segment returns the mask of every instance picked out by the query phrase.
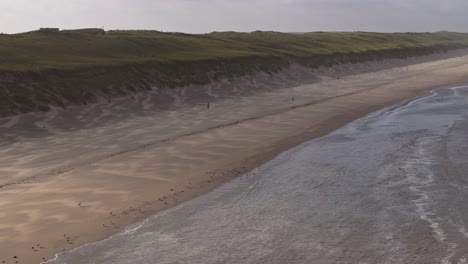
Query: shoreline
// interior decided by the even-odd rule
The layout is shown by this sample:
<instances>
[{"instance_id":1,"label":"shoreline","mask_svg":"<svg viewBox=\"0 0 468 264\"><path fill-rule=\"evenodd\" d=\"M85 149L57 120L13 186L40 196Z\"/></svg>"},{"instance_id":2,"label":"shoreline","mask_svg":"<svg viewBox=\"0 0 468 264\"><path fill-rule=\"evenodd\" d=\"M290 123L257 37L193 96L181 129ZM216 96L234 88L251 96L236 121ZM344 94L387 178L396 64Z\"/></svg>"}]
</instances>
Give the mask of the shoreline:
<instances>
[{"instance_id":1,"label":"shoreline","mask_svg":"<svg viewBox=\"0 0 468 264\"><path fill-rule=\"evenodd\" d=\"M282 152L307 141L327 134L344 125L379 109L419 96L433 89L461 84L468 81L468 67L463 63L453 67L430 69L426 72L400 79L392 79L391 73L387 75L387 83L366 89L291 108L287 110L175 138L134 152L116 156L70 172L23 184L2 188L0 195L7 206L6 217L0 224L4 227L0 233L0 261L13 259L5 254L19 256L19 263L36 263L43 258L50 259L62 249L69 250L88 243L99 241L119 232L126 226L149 217L156 213L208 192L224 183L245 173L272 159ZM366 79L356 81L360 75L329 82L330 86L349 81L366 83ZM20 233L20 238L6 241L5 237L20 231L21 228L30 232ZM21 204L40 205L41 209L21 208ZM34 220L25 224L17 219L25 215ZM46 247L35 252L30 248L38 243ZM430 67L431 62L410 67ZM90 195L81 201L76 199L84 194ZM468 63L468 57L457 58ZM157 163L151 157L159 157ZM166 168L160 169L164 165L171 165ZM149 170L140 171L142 167ZM17 206L21 209L15 213ZM42 239L37 241L40 234ZM42 221L49 220L49 224Z\"/></svg>"},{"instance_id":2,"label":"shoreline","mask_svg":"<svg viewBox=\"0 0 468 264\"><path fill-rule=\"evenodd\" d=\"M464 202L458 198L467 194L462 177L449 178L454 175L463 176L463 170L457 169L464 161L457 153L466 149L464 130L467 124L464 112L468 85L445 89L435 89L421 97L378 110L327 135L310 141L281 153L277 157L242 177L226 183L211 192L151 217L138 230L87 246L72 253L60 255L55 263L142 263L155 261L159 263L230 263L240 259L245 263L256 263L264 261L281 264L290 261L296 263L309 262L334 263L348 257L357 262L382 262L399 259L405 262L429 263L436 259L462 261L468 241L459 237L464 235L457 227L449 224L459 220L459 214L445 214L447 202L463 211ZM459 180L460 189L447 186L445 181ZM450 196L460 203L440 195L441 189L450 190ZM428 195L431 200L413 198L422 192ZM422 178L413 178L415 169L423 174ZM420 204L429 205L425 211L417 210ZM422 254L416 254L421 247L430 247ZM438 165L444 166L445 170L437 170ZM429 214L437 216L433 218L424 218ZM252 255L252 249L262 253ZM409 250L394 250L403 247ZM337 254L326 254L331 251Z\"/></svg>"}]
</instances>

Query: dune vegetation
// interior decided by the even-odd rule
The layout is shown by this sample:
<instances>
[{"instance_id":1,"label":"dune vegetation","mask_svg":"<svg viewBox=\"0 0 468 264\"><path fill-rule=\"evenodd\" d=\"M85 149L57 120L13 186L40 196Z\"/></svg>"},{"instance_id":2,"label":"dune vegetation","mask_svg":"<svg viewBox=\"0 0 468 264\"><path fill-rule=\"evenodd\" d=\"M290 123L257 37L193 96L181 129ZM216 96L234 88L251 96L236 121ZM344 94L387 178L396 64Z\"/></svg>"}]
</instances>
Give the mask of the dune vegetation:
<instances>
[{"instance_id":1,"label":"dune vegetation","mask_svg":"<svg viewBox=\"0 0 468 264\"><path fill-rule=\"evenodd\" d=\"M195 85L201 85L224 78L230 81L238 77L260 72L273 74L295 63L313 68L343 63L353 63L419 56L468 47L468 34L447 32L429 33L380 33L358 32L319 32L294 34L288 33L258 31L249 33L227 32L215 32L207 34L192 34L134 30L125 31L121 30L106 31L99 29L62 30L47 29L17 34L0 34L0 117L39 111L47 111L52 107L65 107L69 105L82 105L135 93L144 93L155 88L162 89Z\"/></svg>"},{"instance_id":2,"label":"dune vegetation","mask_svg":"<svg viewBox=\"0 0 468 264\"><path fill-rule=\"evenodd\" d=\"M138 30L126 31L105 31L97 29L67 30L57 31L44 29L36 31L12 35L0 34L0 70L20 70L67 69L100 65L116 65L151 62L173 62L227 59L249 57L285 57L301 59L317 56L343 54L355 54L378 51L419 50L426 52L459 48L468 46L468 34L446 32L432 33L393 33L343 32L320 32L297 34L258 31L249 33L225 32L215 32L208 34L167 33L156 31L142 31Z\"/></svg>"}]
</instances>

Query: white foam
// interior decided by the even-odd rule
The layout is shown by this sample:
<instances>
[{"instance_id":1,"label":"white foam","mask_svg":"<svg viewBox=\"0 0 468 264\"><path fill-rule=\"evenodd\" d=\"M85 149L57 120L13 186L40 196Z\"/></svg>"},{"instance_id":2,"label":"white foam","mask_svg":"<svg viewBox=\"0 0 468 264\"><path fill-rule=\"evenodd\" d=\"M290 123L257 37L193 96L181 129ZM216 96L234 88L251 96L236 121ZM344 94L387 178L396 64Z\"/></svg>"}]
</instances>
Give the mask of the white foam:
<instances>
[{"instance_id":1,"label":"white foam","mask_svg":"<svg viewBox=\"0 0 468 264\"><path fill-rule=\"evenodd\" d=\"M151 221L172 211L184 206L184 204L180 204L180 205L153 215L138 223L127 227L126 229L122 231L103 240L98 241L96 242L88 243L69 251L58 253L55 255L53 259L45 261L46 262L41 262L41 264L45 264L49 263L50 264L55 263L58 259L59 261L60 256L75 252L89 246L98 245L106 242L121 236L131 234L137 231L143 227L150 221Z\"/></svg>"},{"instance_id":2,"label":"white foam","mask_svg":"<svg viewBox=\"0 0 468 264\"><path fill-rule=\"evenodd\" d=\"M448 88L453 91L455 96L460 97L462 96L459 91L461 89L468 89L468 86L456 86L458 87L454 87Z\"/></svg>"},{"instance_id":3,"label":"white foam","mask_svg":"<svg viewBox=\"0 0 468 264\"><path fill-rule=\"evenodd\" d=\"M149 220L153 218L154 217L150 217L139 223L134 226L136 227L129 227L127 228L123 231L106 239L96 242L92 243L88 243L69 251L56 254L54 258L45 262L41 262L41 264L52 263L53 263L58 260L60 256L66 254L74 252L88 246L94 245L108 241L118 236L121 236L136 232L138 230L146 224Z\"/></svg>"},{"instance_id":4,"label":"white foam","mask_svg":"<svg viewBox=\"0 0 468 264\"><path fill-rule=\"evenodd\" d=\"M426 222L433 232L436 239L447 246L448 252L447 256L441 259L441 264L451 264L450 258L452 259L459 244L453 243L448 241L446 232L443 228L438 217L434 217L437 213L430 209L434 202L430 196L430 192L427 192L425 188L433 184L434 183L435 175L430 166L435 163L435 159L427 148L436 142L440 138L436 136L427 137L420 142L417 146L416 152L412 158L408 159L402 167L406 174L408 181L412 184L409 190L419 197L413 201L415 205L417 214L422 220Z\"/></svg>"}]
</instances>

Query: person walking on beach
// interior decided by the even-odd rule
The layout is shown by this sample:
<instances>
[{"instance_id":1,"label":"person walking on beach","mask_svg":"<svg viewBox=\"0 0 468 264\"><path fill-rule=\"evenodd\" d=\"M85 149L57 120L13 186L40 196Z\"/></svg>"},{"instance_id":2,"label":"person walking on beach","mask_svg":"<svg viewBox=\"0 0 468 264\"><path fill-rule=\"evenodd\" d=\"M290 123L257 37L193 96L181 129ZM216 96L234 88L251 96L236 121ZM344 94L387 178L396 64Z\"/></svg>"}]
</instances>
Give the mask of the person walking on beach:
<instances>
[{"instance_id":1,"label":"person walking on beach","mask_svg":"<svg viewBox=\"0 0 468 264\"><path fill-rule=\"evenodd\" d=\"M209 111L210 107L210 103L207 103L207 108Z\"/></svg>"}]
</instances>

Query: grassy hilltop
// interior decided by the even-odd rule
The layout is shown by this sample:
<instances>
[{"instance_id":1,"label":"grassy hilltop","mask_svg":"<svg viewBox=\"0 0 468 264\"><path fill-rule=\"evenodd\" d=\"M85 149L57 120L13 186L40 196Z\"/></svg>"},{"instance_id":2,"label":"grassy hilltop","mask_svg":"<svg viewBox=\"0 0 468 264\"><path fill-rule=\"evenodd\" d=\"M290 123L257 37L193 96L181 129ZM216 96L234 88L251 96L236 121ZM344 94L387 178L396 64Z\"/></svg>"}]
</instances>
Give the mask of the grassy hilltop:
<instances>
[{"instance_id":1,"label":"grassy hilltop","mask_svg":"<svg viewBox=\"0 0 468 264\"><path fill-rule=\"evenodd\" d=\"M250 33L222 32L203 34L166 33L155 31L105 31L97 29L65 30L46 29L42 30L12 35L0 34L0 117L32 112L49 110L51 106L65 107L71 104L89 104L103 98L109 99L135 93L144 93L157 87L159 91L170 88L207 83L224 78L230 80L260 71L272 74L286 68L293 63L298 63L312 68L343 63L355 63L372 60L413 57L468 47L468 34L444 32L434 33L369 33L363 32L341 33L321 32L298 34L259 31Z\"/></svg>"},{"instance_id":2,"label":"grassy hilltop","mask_svg":"<svg viewBox=\"0 0 468 264\"><path fill-rule=\"evenodd\" d=\"M79 30L47 31L43 30L11 35L4 34L0 35L0 70L14 70L70 69L100 65L116 65L151 62L171 62L228 59L250 57L287 57L300 59L323 55L344 54L357 54L372 51L384 51L409 49L416 50L445 50L468 46L468 34L444 32L436 33L395 33L391 34L358 32L348 33L330 33L324 32L297 34L293 34L274 32L258 32L247 33L225 32L216 32L209 34L164 33L156 31L103 31L95 29Z\"/></svg>"}]
</instances>

